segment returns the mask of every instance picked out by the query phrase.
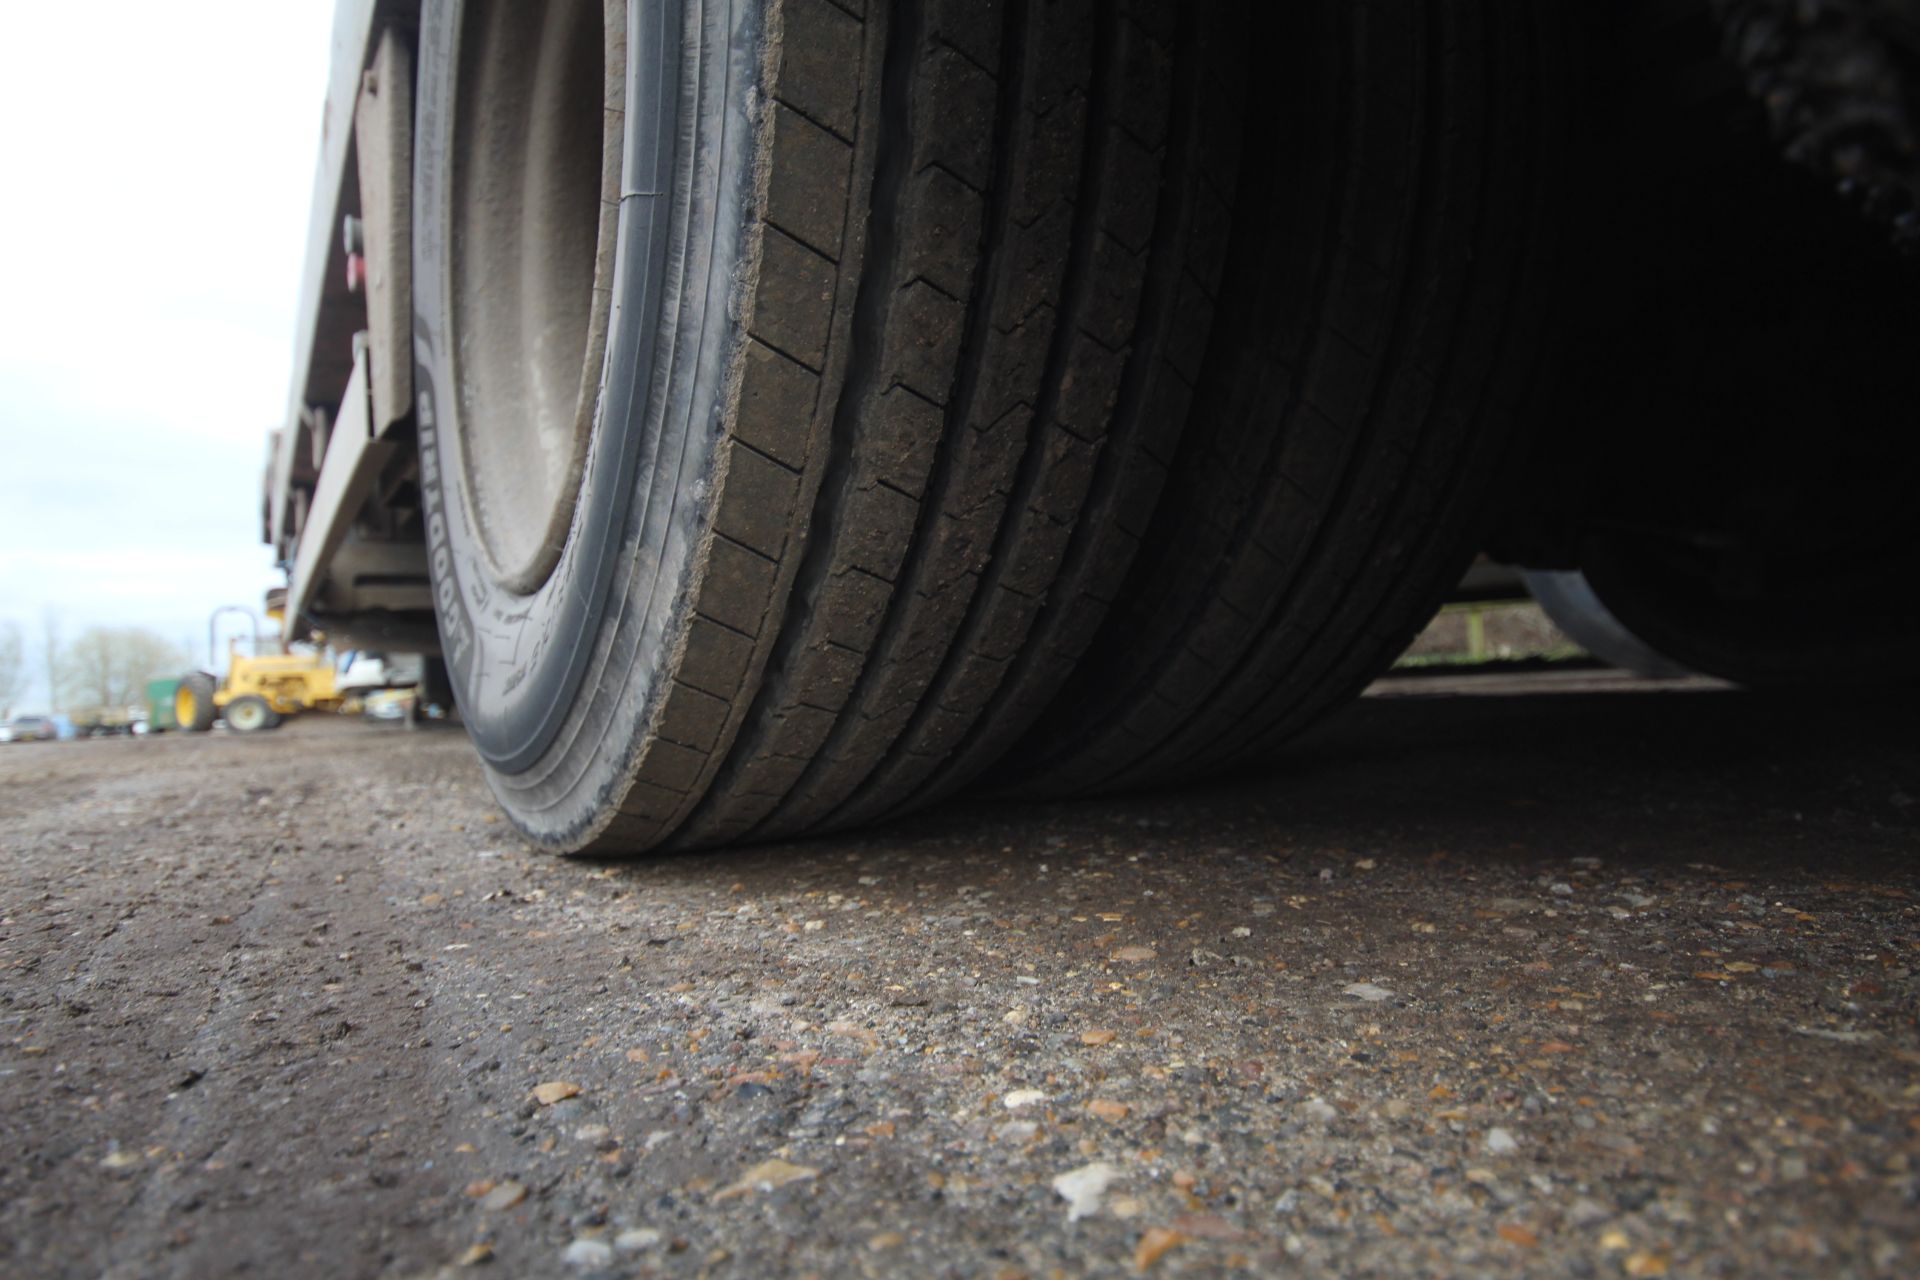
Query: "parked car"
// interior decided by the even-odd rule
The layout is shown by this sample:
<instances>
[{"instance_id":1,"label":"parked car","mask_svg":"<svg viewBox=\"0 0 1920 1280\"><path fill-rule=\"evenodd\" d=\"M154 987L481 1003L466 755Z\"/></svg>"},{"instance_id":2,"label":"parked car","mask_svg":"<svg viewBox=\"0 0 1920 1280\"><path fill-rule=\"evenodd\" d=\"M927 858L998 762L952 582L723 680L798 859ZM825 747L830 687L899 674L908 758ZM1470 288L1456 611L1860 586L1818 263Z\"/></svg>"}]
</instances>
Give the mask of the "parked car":
<instances>
[{"instance_id":1,"label":"parked car","mask_svg":"<svg viewBox=\"0 0 1920 1280\"><path fill-rule=\"evenodd\" d=\"M58 727L51 718L43 716L20 716L0 728L1 740L14 742L29 741L52 741L59 737Z\"/></svg>"}]
</instances>

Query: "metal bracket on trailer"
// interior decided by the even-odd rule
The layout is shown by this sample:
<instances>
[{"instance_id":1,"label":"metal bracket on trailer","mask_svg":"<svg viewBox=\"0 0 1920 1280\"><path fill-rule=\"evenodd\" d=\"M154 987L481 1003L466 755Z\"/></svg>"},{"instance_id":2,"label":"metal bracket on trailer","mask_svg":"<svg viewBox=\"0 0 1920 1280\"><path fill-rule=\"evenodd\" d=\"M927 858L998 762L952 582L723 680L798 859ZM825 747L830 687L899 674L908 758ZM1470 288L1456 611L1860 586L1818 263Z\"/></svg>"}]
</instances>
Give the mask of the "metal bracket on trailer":
<instances>
[{"instance_id":1,"label":"metal bracket on trailer","mask_svg":"<svg viewBox=\"0 0 1920 1280\"><path fill-rule=\"evenodd\" d=\"M411 299L412 59L405 42L390 28L383 32L371 66L364 74L354 113L371 355L371 404L375 434L382 435L411 415L413 406L412 303Z\"/></svg>"},{"instance_id":2,"label":"metal bracket on trailer","mask_svg":"<svg viewBox=\"0 0 1920 1280\"><path fill-rule=\"evenodd\" d=\"M355 364L329 442L290 576L282 636L289 641L301 632L299 620L313 596L318 583L373 488L381 472L399 447L374 429L369 390L369 362L365 343L356 343Z\"/></svg>"}]
</instances>

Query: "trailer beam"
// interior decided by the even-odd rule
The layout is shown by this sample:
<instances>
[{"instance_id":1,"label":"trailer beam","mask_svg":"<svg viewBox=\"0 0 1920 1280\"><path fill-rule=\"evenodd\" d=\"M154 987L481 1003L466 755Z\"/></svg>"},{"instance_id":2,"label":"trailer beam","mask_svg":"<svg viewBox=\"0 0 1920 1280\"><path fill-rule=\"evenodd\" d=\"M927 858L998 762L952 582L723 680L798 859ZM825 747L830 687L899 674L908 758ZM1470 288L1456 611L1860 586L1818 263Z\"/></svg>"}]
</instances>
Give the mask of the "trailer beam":
<instances>
[{"instance_id":1,"label":"trailer beam","mask_svg":"<svg viewBox=\"0 0 1920 1280\"><path fill-rule=\"evenodd\" d=\"M298 542L282 625L284 639L291 640L302 631L300 618L384 468L397 451L399 445L375 432L371 415L368 356L365 343L356 343L354 366L331 435L310 508Z\"/></svg>"}]
</instances>

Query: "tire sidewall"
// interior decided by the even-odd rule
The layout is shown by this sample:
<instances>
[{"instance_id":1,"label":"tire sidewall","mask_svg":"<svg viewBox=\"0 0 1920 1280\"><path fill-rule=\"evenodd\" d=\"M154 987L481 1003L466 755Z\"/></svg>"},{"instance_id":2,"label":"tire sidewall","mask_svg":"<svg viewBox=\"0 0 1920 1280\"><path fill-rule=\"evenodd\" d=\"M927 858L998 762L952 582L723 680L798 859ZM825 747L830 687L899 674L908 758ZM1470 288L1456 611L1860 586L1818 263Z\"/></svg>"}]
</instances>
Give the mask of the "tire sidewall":
<instances>
[{"instance_id":1,"label":"tire sidewall","mask_svg":"<svg viewBox=\"0 0 1920 1280\"><path fill-rule=\"evenodd\" d=\"M680 117L654 122L669 139L649 155L646 139L628 129L606 361L569 538L547 582L525 595L504 590L490 576L461 457L458 352L450 287L461 0L427 0L420 35L414 190L414 347L423 517L437 613L450 683L499 797L526 833L541 843L565 844L605 821L677 657L696 556L710 524L714 473L725 431L727 368L739 338L754 176L751 147L728 146L715 158L700 153L752 128L750 103L726 100L724 78L701 72L720 48L731 70L758 62L763 16L757 3L706 5L694 0L649 7L653 30L628 32L627 102L653 101L662 75L676 77ZM683 25L693 40L668 46L664 30Z\"/></svg>"}]
</instances>

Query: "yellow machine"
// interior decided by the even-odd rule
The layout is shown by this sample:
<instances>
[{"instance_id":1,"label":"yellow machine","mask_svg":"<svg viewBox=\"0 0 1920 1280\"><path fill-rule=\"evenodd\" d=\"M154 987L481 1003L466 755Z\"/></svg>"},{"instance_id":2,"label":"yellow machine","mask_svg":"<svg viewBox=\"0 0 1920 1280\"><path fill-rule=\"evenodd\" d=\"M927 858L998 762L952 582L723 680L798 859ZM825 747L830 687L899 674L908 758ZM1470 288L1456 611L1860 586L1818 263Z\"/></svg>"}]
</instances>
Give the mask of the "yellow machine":
<instances>
[{"instance_id":1,"label":"yellow machine","mask_svg":"<svg viewBox=\"0 0 1920 1280\"><path fill-rule=\"evenodd\" d=\"M345 699L337 684L336 671L323 651L240 653L237 639L229 642L229 669L224 683L205 672L191 672L180 680L174 704L176 722L182 730L197 732L209 730L217 717L223 717L230 728L239 732L255 732L277 727L284 717L306 710L338 710Z\"/></svg>"}]
</instances>

